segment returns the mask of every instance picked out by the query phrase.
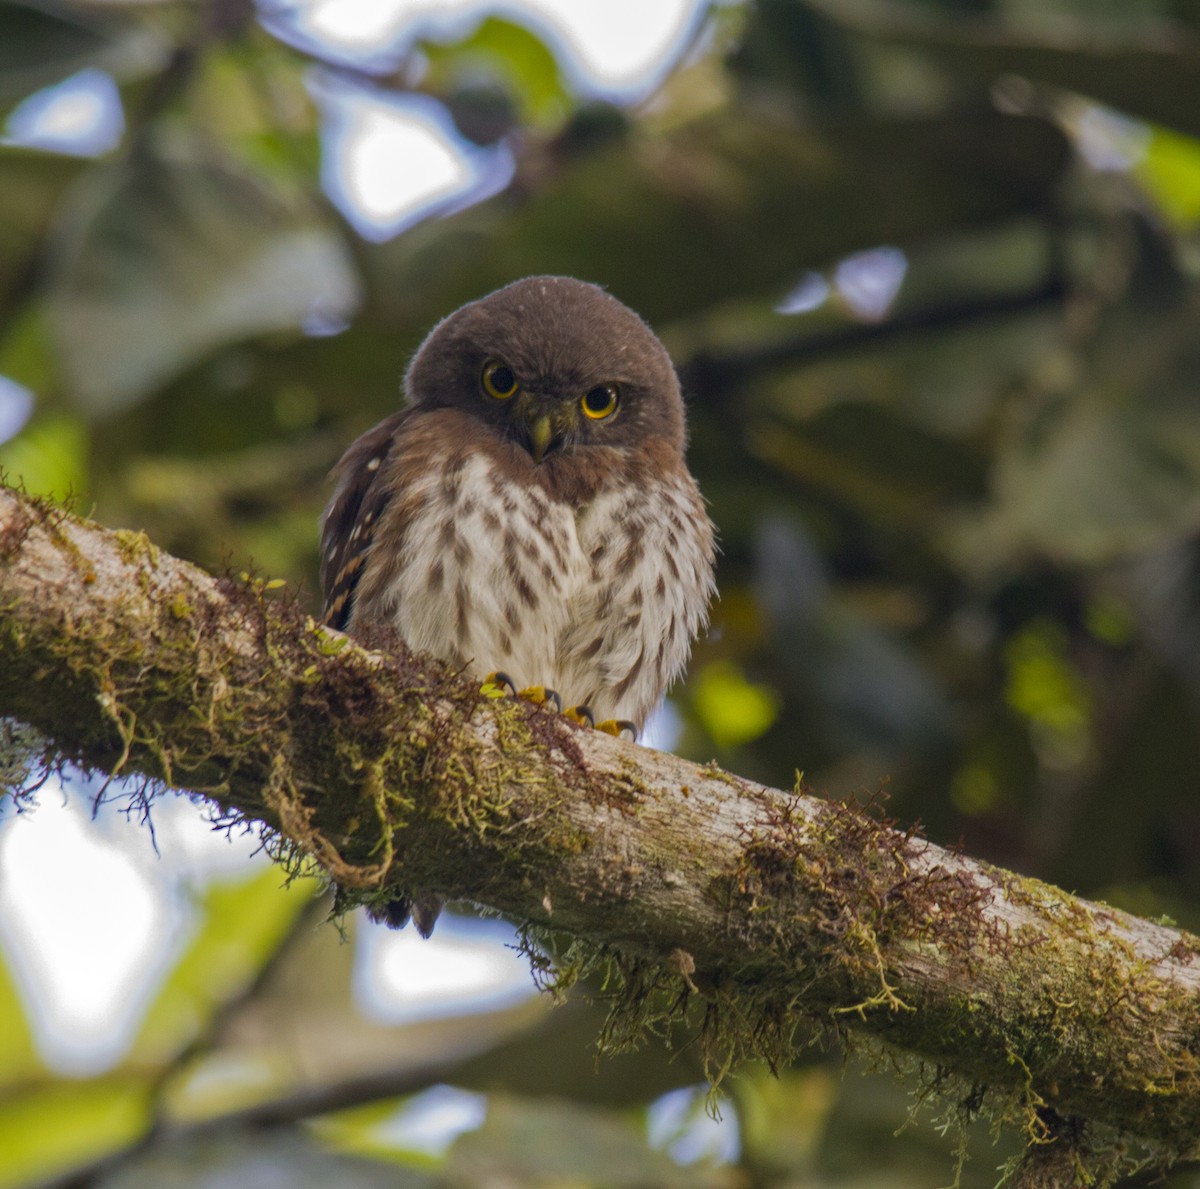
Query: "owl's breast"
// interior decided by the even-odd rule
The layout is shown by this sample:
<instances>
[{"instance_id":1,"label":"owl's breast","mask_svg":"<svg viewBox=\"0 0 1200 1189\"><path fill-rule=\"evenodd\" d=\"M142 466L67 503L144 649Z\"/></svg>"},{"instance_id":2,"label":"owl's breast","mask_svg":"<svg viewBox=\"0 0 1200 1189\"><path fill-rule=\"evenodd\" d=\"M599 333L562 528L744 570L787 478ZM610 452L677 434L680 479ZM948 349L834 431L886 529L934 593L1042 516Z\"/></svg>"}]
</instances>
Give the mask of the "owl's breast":
<instances>
[{"instance_id":1,"label":"owl's breast","mask_svg":"<svg viewBox=\"0 0 1200 1189\"><path fill-rule=\"evenodd\" d=\"M412 648L434 654L481 677L501 669L520 686L543 685L556 689L566 704L588 704L599 718L626 719L640 725L685 664L693 637L704 622L712 589L713 534L694 484L685 470L636 481L617 472L583 498L528 480L510 461L487 450L457 450L413 468L398 468L396 485L371 548L355 613L388 621Z\"/></svg>"},{"instance_id":2,"label":"owl's breast","mask_svg":"<svg viewBox=\"0 0 1200 1189\"><path fill-rule=\"evenodd\" d=\"M559 645L560 662L571 685L585 690L583 697L599 717L629 720L640 727L686 664L694 636L704 624L713 590L713 533L695 483L681 466L654 476L618 478L577 514L578 540L589 569L577 605Z\"/></svg>"},{"instance_id":3,"label":"owl's breast","mask_svg":"<svg viewBox=\"0 0 1200 1189\"><path fill-rule=\"evenodd\" d=\"M412 648L430 652L481 676L500 668L521 684L553 685L559 678L556 646L589 573L572 508L533 485L525 484L484 452L448 457L445 466L424 468L423 476L394 498L393 507L403 507L405 522L392 533L381 531L380 539L400 540L398 555L369 566L369 577L386 573L386 580L378 583L373 613L390 621Z\"/></svg>"}]
</instances>

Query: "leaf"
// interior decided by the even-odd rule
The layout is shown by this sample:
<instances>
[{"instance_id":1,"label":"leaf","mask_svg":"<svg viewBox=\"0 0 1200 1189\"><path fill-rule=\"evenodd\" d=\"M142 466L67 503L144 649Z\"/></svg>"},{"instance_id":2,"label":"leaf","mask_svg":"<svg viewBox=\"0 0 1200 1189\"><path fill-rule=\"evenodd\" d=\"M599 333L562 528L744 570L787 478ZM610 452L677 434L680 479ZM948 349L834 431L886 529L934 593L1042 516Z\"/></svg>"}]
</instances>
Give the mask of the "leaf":
<instances>
[{"instance_id":1,"label":"leaf","mask_svg":"<svg viewBox=\"0 0 1200 1189\"><path fill-rule=\"evenodd\" d=\"M1185 231L1193 229L1200 223L1200 139L1179 134L1163 128L1154 128L1144 156L1133 168L1133 173L1148 189L1159 206L1180 229Z\"/></svg>"},{"instance_id":2,"label":"leaf","mask_svg":"<svg viewBox=\"0 0 1200 1189\"><path fill-rule=\"evenodd\" d=\"M810 4L798 4L791 0L758 0L728 64L733 74L760 91L765 86L773 87L778 95L823 112L860 105L863 95L862 72L854 57L850 33Z\"/></svg>"},{"instance_id":3,"label":"leaf","mask_svg":"<svg viewBox=\"0 0 1200 1189\"><path fill-rule=\"evenodd\" d=\"M929 1101L914 1102L911 1090L889 1070L870 1068L862 1058L850 1057L839 1079L841 1092L824 1125L818 1150L812 1164L801 1166L808 1176L785 1182L789 1184L835 1186L845 1189L912 1189L953 1184L962 1189L995 1189L997 1166L1018 1151L1011 1134L997 1134L989 1118L965 1113L948 1124ZM973 1158L962 1167L956 1167L959 1144L968 1145ZM898 1128L896 1120L906 1115L908 1122Z\"/></svg>"},{"instance_id":4,"label":"leaf","mask_svg":"<svg viewBox=\"0 0 1200 1189\"><path fill-rule=\"evenodd\" d=\"M1113 392L1085 395L1051 414L1038 433L1002 456L997 473L997 526L1004 534L1063 560L1092 563L1146 548L1200 527L1200 426L1196 418L1194 394L1178 391L1143 394L1143 400Z\"/></svg>"},{"instance_id":5,"label":"leaf","mask_svg":"<svg viewBox=\"0 0 1200 1189\"><path fill-rule=\"evenodd\" d=\"M430 40L422 40L418 46L428 62L429 72L424 81L428 89L443 93L466 82L478 87L480 74L494 76L516 100L522 122L534 125L552 124L563 117L570 104L570 97L554 54L536 34L522 24L497 16L486 16L476 29L462 40L448 44Z\"/></svg>"},{"instance_id":6,"label":"leaf","mask_svg":"<svg viewBox=\"0 0 1200 1189\"><path fill-rule=\"evenodd\" d=\"M34 393L44 395L54 391L57 379L57 367L41 305L31 301L6 325L7 333L0 341L0 374L17 383Z\"/></svg>"},{"instance_id":7,"label":"leaf","mask_svg":"<svg viewBox=\"0 0 1200 1189\"><path fill-rule=\"evenodd\" d=\"M84 167L79 160L26 149L5 146L0 148L0 192L3 196L3 216L0 220L0 325L5 322L6 305L20 293L29 276L29 270L50 224L63 192Z\"/></svg>"},{"instance_id":8,"label":"leaf","mask_svg":"<svg viewBox=\"0 0 1200 1189\"><path fill-rule=\"evenodd\" d=\"M142 1080L107 1077L78 1082L58 1081L27 1089L21 1095L0 1099L0 1189L7 1189L42 1179L90 1159L118 1149L136 1139L149 1123L148 1090Z\"/></svg>"},{"instance_id":9,"label":"leaf","mask_svg":"<svg viewBox=\"0 0 1200 1189\"><path fill-rule=\"evenodd\" d=\"M981 486L982 462L958 443L927 431L913 418L894 411L901 403L848 399L892 381L888 369L900 370L893 361L881 359L875 352L860 351L841 366L804 369L779 388L779 404L789 413L787 397L802 394L819 402L828 391L839 396L795 427L772 417L750 422L747 442L756 456L814 488L830 492L845 506L858 509L878 523L928 526L948 500L976 494ZM928 358L909 369L909 376L930 365Z\"/></svg>"},{"instance_id":10,"label":"leaf","mask_svg":"<svg viewBox=\"0 0 1200 1189\"><path fill-rule=\"evenodd\" d=\"M367 1104L329 1113L312 1122L310 1129L326 1148L347 1154L389 1161L404 1167L434 1169L458 1135L478 1125L486 1111L486 1097L440 1083L417 1094L403 1097L378 1099Z\"/></svg>"},{"instance_id":11,"label":"leaf","mask_svg":"<svg viewBox=\"0 0 1200 1189\"><path fill-rule=\"evenodd\" d=\"M188 1136L183 1139L167 1135L159 1142L121 1160L119 1166L89 1183L100 1189L232 1189L282 1187L302 1189L435 1189L433 1180L424 1174L373 1161L329 1153L303 1132L278 1129L255 1129Z\"/></svg>"},{"instance_id":12,"label":"leaf","mask_svg":"<svg viewBox=\"0 0 1200 1189\"><path fill-rule=\"evenodd\" d=\"M689 688L692 699L692 706L702 725L718 747L729 748L751 742L766 732L778 717L781 701L777 692L769 686L751 683L738 666L731 661L716 661L704 667L692 678Z\"/></svg>"},{"instance_id":13,"label":"leaf","mask_svg":"<svg viewBox=\"0 0 1200 1189\"><path fill-rule=\"evenodd\" d=\"M1110 21L1091 11L1075 21L1041 21L1037 6L1008 6L1000 11L1020 16L976 16L888 0L808 0L830 19L872 40L921 50L950 73L966 78L974 89L1010 74L1086 94L1116 109L1188 132L1200 133L1200 108L1195 101L1200 55L1196 39L1178 36L1178 28L1149 12L1131 21L1119 6L1112 6Z\"/></svg>"},{"instance_id":14,"label":"leaf","mask_svg":"<svg viewBox=\"0 0 1200 1189\"><path fill-rule=\"evenodd\" d=\"M21 483L28 492L39 495L49 495L60 500L83 493L88 487L87 441L85 427L77 417L62 413L35 418L17 435L0 446L0 467L9 483Z\"/></svg>"},{"instance_id":15,"label":"leaf","mask_svg":"<svg viewBox=\"0 0 1200 1189\"><path fill-rule=\"evenodd\" d=\"M755 1160L775 1169L786 1169L811 1175L814 1159L840 1091L852 1090L850 1083L842 1082L828 1065L815 1065L782 1071L777 1076L758 1068L750 1070L740 1081L738 1095L738 1119L745 1149Z\"/></svg>"},{"instance_id":16,"label":"leaf","mask_svg":"<svg viewBox=\"0 0 1200 1189\"><path fill-rule=\"evenodd\" d=\"M968 226L1045 208L1068 157L1062 134L1046 122L977 110L929 118L847 120L828 128L734 110L700 118L655 137L619 139L565 163L553 183L515 210L510 193L445 220L425 223L372 251L371 267L387 274L379 289L380 311L397 322L427 324L440 313L516 277L540 271L573 275L603 283L654 324L746 296L785 292L805 268L823 267L843 254L875 243L904 246L954 226ZM438 275L430 278L430 256L439 259Z\"/></svg>"},{"instance_id":17,"label":"leaf","mask_svg":"<svg viewBox=\"0 0 1200 1189\"><path fill-rule=\"evenodd\" d=\"M88 173L70 198L50 279L47 305L70 394L88 414L102 416L134 404L156 387L221 345L271 331L300 330L311 318L346 318L359 302L359 284L345 245L312 201L278 181L269 189L262 178L205 155L146 152L113 167Z\"/></svg>"},{"instance_id":18,"label":"leaf","mask_svg":"<svg viewBox=\"0 0 1200 1189\"><path fill-rule=\"evenodd\" d=\"M206 132L228 149L234 149L244 160L268 173L298 171L315 178L320 172L321 150L318 113L310 92L306 60L285 50L275 40L263 38L207 48L189 85L189 107L203 122Z\"/></svg>"},{"instance_id":19,"label":"leaf","mask_svg":"<svg viewBox=\"0 0 1200 1189\"><path fill-rule=\"evenodd\" d=\"M738 1177L719 1169L681 1168L666 1155L652 1150L624 1114L553 1100L524 1100L493 1095L489 1100L487 1117L482 1127L463 1136L453 1147L444 1176L447 1183L473 1185L483 1184L598 1186L614 1189L624 1186L712 1186L737 1184Z\"/></svg>"},{"instance_id":20,"label":"leaf","mask_svg":"<svg viewBox=\"0 0 1200 1189\"><path fill-rule=\"evenodd\" d=\"M1066 345L1039 372L1023 413L998 445L994 470L994 501L984 518L955 532L955 547L986 565L1031 547L1061 561L1092 564L1158 547L1200 529L1200 420L1196 413L1195 378L1200 372L1200 352L1194 331L1200 314L1200 287L1177 272L1164 247L1143 230L1135 271L1125 292L1104 312L1091 338L1070 354Z\"/></svg>"},{"instance_id":21,"label":"leaf","mask_svg":"<svg viewBox=\"0 0 1200 1189\"><path fill-rule=\"evenodd\" d=\"M156 33L127 21L118 21L48 0L39 4L21 0L0 0L0 105L6 105L38 89L57 82L89 64L120 74L151 69L165 58L166 44Z\"/></svg>"},{"instance_id":22,"label":"leaf","mask_svg":"<svg viewBox=\"0 0 1200 1189\"><path fill-rule=\"evenodd\" d=\"M4 949L0 946L0 1095L5 1086L16 1084L42 1071L42 1066L37 1053L28 1024L24 1002L9 972Z\"/></svg>"},{"instance_id":23,"label":"leaf","mask_svg":"<svg viewBox=\"0 0 1200 1189\"><path fill-rule=\"evenodd\" d=\"M777 515L764 519L756 544L757 580L760 600L774 625L775 659L802 711L793 715L805 730L823 736L841 750L908 752L944 743L951 733L952 718L946 696L934 673L901 636L878 625L835 592L812 540L794 523Z\"/></svg>"},{"instance_id":24,"label":"leaf","mask_svg":"<svg viewBox=\"0 0 1200 1189\"><path fill-rule=\"evenodd\" d=\"M1004 649L1008 672L1005 696L1011 708L1053 738L1082 749L1091 726L1092 706L1087 685L1069 655L1067 634L1057 622L1042 618L1029 623L1007 641Z\"/></svg>"},{"instance_id":25,"label":"leaf","mask_svg":"<svg viewBox=\"0 0 1200 1189\"><path fill-rule=\"evenodd\" d=\"M204 1026L215 1010L247 985L273 955L299 912L307 905L315 891L315 881L301 879L281 887L283 876L274 864L248 879L213 883L206 888L201 905L204 920L197 935L168 978L146 1015L127 1060L133 1064L164 1065Z\"/></svg>"}]
</instances>

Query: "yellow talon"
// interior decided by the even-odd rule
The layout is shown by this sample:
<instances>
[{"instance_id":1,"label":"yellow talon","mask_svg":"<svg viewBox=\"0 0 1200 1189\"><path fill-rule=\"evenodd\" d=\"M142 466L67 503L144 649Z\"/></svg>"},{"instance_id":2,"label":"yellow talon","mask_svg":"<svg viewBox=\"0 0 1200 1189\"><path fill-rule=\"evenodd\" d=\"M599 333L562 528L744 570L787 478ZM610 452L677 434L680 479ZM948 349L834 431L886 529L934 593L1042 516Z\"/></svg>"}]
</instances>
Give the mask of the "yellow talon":
<instances>
[{"instance_id":1,"label":"yellow talon","mask_svg":"<svg viewBox=\"0 0 1200 1189\"><path fill-rule=\"evenodd\" d=\"M493 671L486 676L479 690L484 696L495 699L510 696L538 705L552 705L555 710L562 711L562 699L554 689L540 685L532 686L518 690L512 678L504 671Z\"/></svg>"},{"instance_id":2,"label":"yellow talon","mask_svg":"<svg viewBox=\"0 0 1200 1189\"><path fill-rule=\"evenodd\" d=\"M485 697L496 699L506 696L510 692L515 693L515 686L511 679L501 671L493 671L487 675L481 685L480 692Z\"/></svg>"},{"instance_id":3,"label":"yellow talon","mask_svg":"<svg viewBox=\"0 0 1200 1189\"><path fill-rule=\"evenodd\" d=\"M630 739L636 742L637 738L637 729L635 724L626 720L617 720L609 719L594 724L595 729L609 734L615 737L620 737L627 732Z\"/></svg>"},{"instance_id":4,"label":"yellow talon","mask_svg":"<svg viewBox=\"0 0 1200 1189\"><path fill-rule=\"evenodd\" d=\"M580 726L586 726L591 727L595 726L594 717L590 708L584 705L568 707L562 711L563 715Z\"/></svg>"},{"instance_id":5,"label":"yellow talon","mask_svg":"<svg viewBox=\"0 0 1200 1189\"><path fill-rule=\"evenodd\" d=\"M550 705L577 725L591 727L618 738L625 734L636 743L638 736L637 724L624 720L607 719L597 723L591 709L586 705L575 705L564 709L560 695L554 690L542 685L535 685L518 690L510 676L502 671L493 671L483 681L480 692L487 697L496 699L511 695L537 705Z\"/></svg>"}]
</instances>

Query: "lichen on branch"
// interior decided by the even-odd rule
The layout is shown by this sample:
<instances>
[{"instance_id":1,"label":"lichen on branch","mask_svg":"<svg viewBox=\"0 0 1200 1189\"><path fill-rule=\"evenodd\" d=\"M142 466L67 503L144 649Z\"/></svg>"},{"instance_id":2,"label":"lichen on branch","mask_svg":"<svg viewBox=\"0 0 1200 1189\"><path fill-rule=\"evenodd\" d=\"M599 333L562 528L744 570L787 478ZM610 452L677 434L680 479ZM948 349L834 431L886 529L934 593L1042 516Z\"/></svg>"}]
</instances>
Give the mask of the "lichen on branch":
<instances>
[{"instance_id":1,"label":"lichen on branch","mask_svg":"<svg viewBox=\"0 0 1200 1189\"><path fill-rule=\"evenodd\" d=\"M487 906L523 920L544 981L560 986L603 963L615 994L604 1045L636 1044L650 1031L692 1027L715 1078L749 1056L784 1063L815 1026L912 1054L968 1116L986 1105L1020 1124L1036 1144L1087 1133L1090 1152L1131 1139L1160 1161L1189 1153L1200 1130L1200 940L943 850L860 810L760 785L577 727L538 706L481 696L478 685L389 639L357 643L316 623L286 591L253 579L217 579L155 548L143 535L108 531L52 505L0 487L0 713L35 728L59 760L205 795L226 814L261 823L287 849L323 870L346 907L421 888Z\"/></svg>"}]
</instances>

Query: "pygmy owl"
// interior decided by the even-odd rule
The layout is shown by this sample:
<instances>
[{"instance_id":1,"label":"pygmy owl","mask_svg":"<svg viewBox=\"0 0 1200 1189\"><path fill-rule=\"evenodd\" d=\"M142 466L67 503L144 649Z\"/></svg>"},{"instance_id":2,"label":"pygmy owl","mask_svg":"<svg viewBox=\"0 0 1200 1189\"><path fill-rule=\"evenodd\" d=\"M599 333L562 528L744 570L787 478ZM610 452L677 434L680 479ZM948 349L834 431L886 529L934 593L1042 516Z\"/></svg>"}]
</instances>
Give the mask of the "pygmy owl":
<instances>
[{"instance_id":1,"label":"pygmy owl","mask_svg":"<svg viewBox=\"0 0 1200 1189\"><path fill-rule=\"evenodd\" d=\"M502 669L518 685L553 687L567 704L586 705L597 720L627 721L639 729L686 663L693 638L704 624L713 590L714 534L696 483L686 468L684 408L675 371L663 344L634 312L599 287L565 277L542 276L520 280L457 310L434 328L414 355L404 383L408 406L357 439L334 469L335 490L323 516L321 576L327 623L355 634L374 622L392 626L407 644L480 676ZM432 925L436 899L423 911L413 913L423 933Z\"/></svg>"}]
</instances>

